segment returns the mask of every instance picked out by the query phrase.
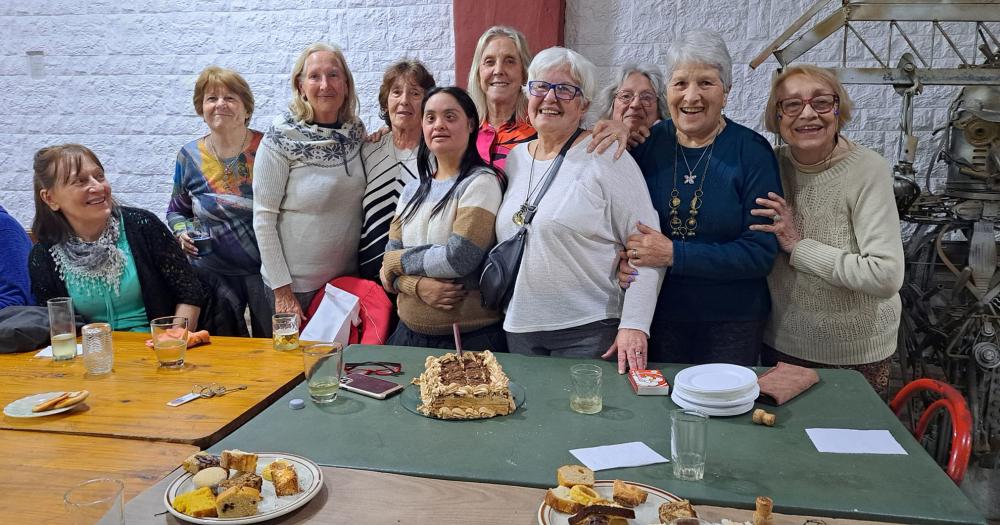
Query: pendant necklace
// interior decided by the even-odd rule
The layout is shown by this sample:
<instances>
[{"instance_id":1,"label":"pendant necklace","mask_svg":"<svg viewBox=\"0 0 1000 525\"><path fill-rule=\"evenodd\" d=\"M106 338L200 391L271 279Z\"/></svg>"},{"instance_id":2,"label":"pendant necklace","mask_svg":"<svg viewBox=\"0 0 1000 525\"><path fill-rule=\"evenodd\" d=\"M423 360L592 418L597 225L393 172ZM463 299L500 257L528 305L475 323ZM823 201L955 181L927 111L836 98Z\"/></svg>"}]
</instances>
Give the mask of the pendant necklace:
<instances>
[{"instance_id":1,"label":"pendant necklace","mask_svg":"<svg viewBox=\"0 0 1000 525\"><path fill-rule=\"evenodd\" d=\"M544 173L536 186L532 188L535 158L535 154L531 152L529 147L529 154L531 154L532 159L529 172L528 189L524 202L522 204L512 217L513 223L518 226L524 226L526 216L529 212L533 212L536 207L530 204L531 197L537 193L551 170L554 163L550 164L548 168Z\"/></svg>"},{"instance_id":2,"label":"pendant necklace","mask_svg":"<svg viewBox=\"0 0 1000 525\"><path fill-rule=\"evenodd\" d=\"M710 151L712 147L708 147L703 150L701 155L695 165L693 169L691 167L685 154L683 157L688 174L683 176L684 180L683 183L685 184L694 185L696 180L697 176L695 172L708 151Z\"/></svg>"},{"instance_id":3,"label":"pendant necklace","mask_svg":"<svg viewBox=\"0 0 1000 525\"><path fill-rule=\"evenodd\" d=\"M680 150L679 142L675 142L675 167L673 181L673 188L671 192L669 204L670 212L669 224L671 237L690 238L695 237L698 224L697 215L702 204L703 188L708 172L714 148L714 143L707 148L708 157L699 186L695 191L689 203L688 218L683 221L679 216L679 209L681 200L677 184L677 173L679 167L677 157L683 154Z\"/></svg>"},{"instance_id":4,"label":"pendant necklace","mask_svg":"<svg viewBox=\"0 0 1000 525\"><path fill-rule=\"evenodd\" d=\"M224 171L224 179L227 179L233 176L236 171L236 167L246 144L249 130L245 130L244 136L240 146L235 156L229 161L224 161L223 158L215 147L214 140L210 142L206 139L213 154L221 165L222 164Z\"/></svg>"}]
</instances>

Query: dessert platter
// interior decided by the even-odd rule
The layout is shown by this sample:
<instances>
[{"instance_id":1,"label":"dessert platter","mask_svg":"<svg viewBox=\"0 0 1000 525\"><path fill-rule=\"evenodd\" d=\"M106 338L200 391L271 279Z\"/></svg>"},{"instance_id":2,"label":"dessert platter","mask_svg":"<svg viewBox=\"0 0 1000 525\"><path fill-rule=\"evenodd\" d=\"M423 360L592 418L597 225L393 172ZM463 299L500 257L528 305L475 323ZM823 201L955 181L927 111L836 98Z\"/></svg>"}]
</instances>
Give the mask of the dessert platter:
<instances>
[{"instance_id":1,"label":"dessert platter","mask_svg":"<svg viewBox=\"0 0 1000 525\"><path fill-rule=\"evenodd\" d=\"M521 385L511 382L492 353L487 350L482 352L463 352L460 357L454 353L447 353L440 357L428 356L425 362L425 370L411 382L419 386L419 394L410 389L404 390L399 401L410 411L430 418L461 420L489 418L511 414L524 403L527 393Z\"/></svg>"},{"instance_id":2,"label":"dessert platter","mask_svg":"<svg viewBox=\"0 0 1000 525\"><path fill-rule=\"evenodd\" d=\"M753 409L754 404L760 393L756 374L749 368L728 364L715 363L685 368L676 374L671 399L681 408L700 411L711 416L733 416L743 414Z\"/></svg>"},{"instance_id":3,"label":"dessert platter","mask_svg":"<svg viewBox=\"0 0 1000 525\"><path fill-rule=\"evenodd\" d=\"M318 494L323 485L322 472L317 464L303 457L284 453L250 453L237 450L225 450L218 456L204 452L195 453L184 462L183 467L187 472L169 484L163 498L166 509L177 518L197 524L245 524L258 523L287 514L303 506Z\"/></svg>"},{"instance_id":4,"label":"dessert platter","mask_svg":"<svg viewBox=\"0 0 1000 525\"><path fill-rule=\"evenodd\" d=\"M24 397L8 404L3 411L4 415L15 418L30 418L47 416L69 411L76 407L89 397L89 391L85 390L67 392L63 391L40 393Z\"/></svg>"},{"instance_id":5,"label":"dessert platter","mask_svg":"<svg viewBox=\"0 0 1000 525\"><path fill-rule=\"evenodd\" d=\"M595 480L593 470L580 465L564 465L557 470L558 486L547 490L537 515L538 525L633 525L668 524L689 525L696 525L709 523L697 519L698 515L691 502L652 486L619 480ZM754 523L770 524L772 503L770 498L758 497ZM723 519L721 525L749 525L750 522L735 522Z\"/></svg>"}]
</instances>

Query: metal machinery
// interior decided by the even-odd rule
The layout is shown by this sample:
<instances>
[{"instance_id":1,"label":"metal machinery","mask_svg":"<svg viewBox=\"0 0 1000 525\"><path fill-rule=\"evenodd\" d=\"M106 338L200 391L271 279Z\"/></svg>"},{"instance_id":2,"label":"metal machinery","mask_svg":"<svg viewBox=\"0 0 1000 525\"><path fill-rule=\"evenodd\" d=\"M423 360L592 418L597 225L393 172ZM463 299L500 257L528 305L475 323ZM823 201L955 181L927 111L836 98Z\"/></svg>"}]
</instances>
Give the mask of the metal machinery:
<instances>
[{"instance_id":1,"label":"metal machinery","mask_svg":"<svg viewBox=\"0 0 1000 525\"><path fill-rule=\"evenodd\" d=\"M911 225L905 227L906 278L901 293L904 311L900 329L898 354L905 382L928 375L941 376L964 393L973 414L973 453L980 467L995 468L1000 464L1000 272L998 268L997 241L1000 219L1000 43L988 24L1000 22L1000 0L971 1L967 0L818 0L750 63L755 69L772 54L783 68L828 38L840 36L841 62L836 71L843 84L890 85L901 97L901 139L894 170L894 187L901 218ZM913 104L925 85L960 86L926 172L923 189L917 182L915 163L918 142L913 133ZM887 51L882 56L872 48L871 26L881 27L881 39L888 25ZM939 168L947 172L943 193L931 193L931 172ZM952 35L974 29L973 49L960 49ZM922 27L919 38L903 30L902 23ZM801 29L822 11L831 13L807 30ZM935 57L948 56L947 66L935 67ZM939 443L938 452L945 454L947 443ZM893 45L899 62L892 66ZM864 56L859 62L857 55L860 48ZM872 67L848 67L861 63Z\"/></svg>"}]
</instances>

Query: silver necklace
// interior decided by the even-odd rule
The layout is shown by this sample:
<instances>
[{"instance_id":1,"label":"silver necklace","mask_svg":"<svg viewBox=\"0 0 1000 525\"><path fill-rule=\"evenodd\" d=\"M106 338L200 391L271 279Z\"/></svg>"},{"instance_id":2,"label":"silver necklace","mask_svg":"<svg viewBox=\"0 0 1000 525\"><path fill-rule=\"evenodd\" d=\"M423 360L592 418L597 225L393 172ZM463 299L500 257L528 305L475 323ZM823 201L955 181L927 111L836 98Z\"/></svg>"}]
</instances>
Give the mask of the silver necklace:
<instances>
[{"instance_id":1,"label":"silver necklace","mask_svg":"<svg viewBox=\"0 0 1000 525\"><path fill-rule=\"evenodd\" d=\"M512 217L513 223L518 226L524 226L526 214L533 210L534 206L530 205L529 202L543 184L542 184L551 170L554 163L550 164L542 176L537 185L533 188L533 181L534 165L536 158L529 148L529 154L531 154L532 160L530 165L529 174L528 186L524 202L522 204Z\"/></svg>"},{"instance_id":2,"label":"silver necklace","mask_svg":"<svg viewBox=\"0 0 1000 525\"><path fill-rule=\"evenodd\" d=\"M223 165L224 171L224 178L232 177L236 170L236 166L245 147L249 132L248 128L245 132L243 139L239 148L235 156L229 161L224 161L215 146L215 141L211 140L209 143L209 147L219 163ZM214 139L214 134L209 137Z\"/></svg>"},{"instance_id":3,"label":"silver necklace","mask_svg":"<svg viewBox=\"0 0 1000 525\"><path fill-rule=\"evenodd\" d=\"M693 168L691 167L689 163L686 155L682 155L688 174L683 176L684 180L683 181L684 184L694 185L697 178L697 175L694 173L697 169L701 162L704 158L706 153L712 148L708 147L703 150L701 155Z\"/></svg>"}]
</instances>

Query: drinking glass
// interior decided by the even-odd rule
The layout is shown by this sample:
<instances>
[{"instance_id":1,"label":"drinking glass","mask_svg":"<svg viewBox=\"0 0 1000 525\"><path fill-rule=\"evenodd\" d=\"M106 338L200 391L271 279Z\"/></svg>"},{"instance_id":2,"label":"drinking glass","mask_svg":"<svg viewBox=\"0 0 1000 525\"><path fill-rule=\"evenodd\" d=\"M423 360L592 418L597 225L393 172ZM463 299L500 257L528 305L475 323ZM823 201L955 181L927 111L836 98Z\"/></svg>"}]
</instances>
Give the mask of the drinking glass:
<instances>
[{"instance_id":1,"label":"drinking glass","mask_svg":"<svg viewBox=\"0 0 1000 525\"><path fill-rule=\"evenodd\" d=\"M694 410L680 409L671 412L671 459L674 477L686 481L697 481L703 479L706 457L708 422L710 416Z\"/></svg>"},{"instance_id":2,"label":"drinking glass","mask_svg":"<svg viewBox=\"0 0 1000 525\"><path fill-rule=\"evenodd\" d=\"M112 372L114 353L112 339L112 330L109 323L92 323L83 326L81 330L84 366L88 374L99 375Z\"/></svg>"},{"instance_id":3,"label":"drinking glass","mask_svg":"<svg viewBox=\"0 0 1000 525\"><path fill-rule=\"evenodd\" d=\"M320 404L331 403L336 399L343 373L343 347L339 342L314 344L303 349L304 371L310 396L315 403Z\"/></svg>"},{"instance_id":4,"label":"drinking glass","mask_svg":"<svg viewBox=\"0 0 1000 525\"><path fill-rule=\"evenodd\" d=\"M165 368L180 368L184 366L188 334L188 321L187 317L168 316L153 319L150 324L151 331L154 348L160 367Z\"/></svg>"},{"instance_id":5,"label":"drinking glass","mask_svg":"<svg viewBox=\"0 0 1000 525\"><path fill-rule=\"evenodd\" d=\"M124 480L103 478L94 479L78 484L66 492L64 496L65 507L74 525L124 525Z\"/></svg>"},{"instance_id":6,"label":"drinking glass","mask_svg":"<svg viewBox=\"0 0 1000 525\"><path fill-rule=\"evenodd\" d=\"M295 313L277 313L272 316L273 349L279 351L285 351L297 349L299 346L299 326L298 315Z\"/></svg>"},{"instance_id":7,"label":"drinking glass","mask_svg":"<svg viewBox=\"0 0 1000 525\"><path fill-rule=\"evenodd\" d=\"M53 359L57 361L73 359L76 355L76 331L74 310L71 297L58 297L47 301L51 343Z\"/></svg>"},{"instance_id":8,"label":"drinking glass","mask_svg":"<svg viewBox=\"0 0 1000 525\"><path fill-rule=\"evenodd\" d=\"M570 407L573 411L584 414L597 414L603 409L603 403L601 385L603 372L601 367L591 364L577 364L570 367L570 371L572 383L572 390L570 396Z\"/></svg>"},{"instance_id":9,"label":"drinking glass","mask_svg":"<svg viewBox=\"0 0 1000 525\"><path fill-rule=\"evenodd\" d=\"M188 236L194 244L198 251L198 258L212 254L212 237L210 229L197 218L191 218L186 224Z\"/></svg>"}]
</instances>

